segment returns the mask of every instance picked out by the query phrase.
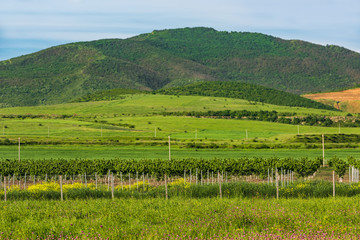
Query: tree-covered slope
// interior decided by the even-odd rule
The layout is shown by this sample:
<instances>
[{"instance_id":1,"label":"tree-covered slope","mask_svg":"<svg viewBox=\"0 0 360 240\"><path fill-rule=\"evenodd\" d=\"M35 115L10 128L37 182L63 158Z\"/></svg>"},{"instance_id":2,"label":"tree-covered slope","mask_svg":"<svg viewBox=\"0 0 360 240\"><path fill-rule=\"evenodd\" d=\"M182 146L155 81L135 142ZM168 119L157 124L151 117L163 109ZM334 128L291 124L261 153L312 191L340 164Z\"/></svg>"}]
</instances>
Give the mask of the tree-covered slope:
<instances>
[{"instance_id":1,"label":"tree-covered slope","mask_svg":"<svg viewBox=\"0 0 360 240\"><path fill-rule=\"evenodd\" d=\"M210 28L185 28L179 29L156 31L127 39L112 39L75 43L54 47L32 54L0 62L0 106L34 105L66 102L92 92L116 88L124 88L144 90L153 90L176 86L183 86L194 82L210 80L248 82L300 94L305 92L326 91L353 86L360 83L360 54L340 47L332 46L322 46L300 41L288 41L270 36L257 33L227 32L220 32Z\"/></svg>"},{"instance_id":2,"label":"tree-covered slope","mask_svg":"<svg viewBox=\"0 0 360 240\"><path fill-rule=\"evenodd\" d=\"M242 99L278 105L287 106L312 108L334 110L335 108L294 94L281 91L257 85L239 82L225 82L216 81L214 82L203 82L191 84L186 86L163 89L156 91L157 93L169 95L183 95L204 96L225 97Z\"/></svg>"}]
</instances>

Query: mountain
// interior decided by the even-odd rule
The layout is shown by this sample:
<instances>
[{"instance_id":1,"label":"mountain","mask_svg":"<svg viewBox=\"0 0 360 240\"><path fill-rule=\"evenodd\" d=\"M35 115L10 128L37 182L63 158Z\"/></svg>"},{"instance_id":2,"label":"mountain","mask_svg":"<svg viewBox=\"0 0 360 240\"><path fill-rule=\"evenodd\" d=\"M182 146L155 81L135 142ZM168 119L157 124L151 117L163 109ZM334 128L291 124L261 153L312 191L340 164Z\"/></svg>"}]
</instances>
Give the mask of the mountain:
<instances>
[{"instance_id":1,"label":"mountain","mask_svg":"<svg viewBox=\"0 0 360 240\"><path fill-rule=\"evenodd\" d=\"M289 41L258 33L232 32L220 32L210 28L185 28L157 31L126 39L112 39L74 43L53 47L36 53L15 58L0 62L0 106L34 105L66 102L96 91L117 88L126 88L144 90L153 90L170 87L181 86L200 81L239 81L262 85L280 90L298 94L320 91L327 91L354 86L360 83L360 54L337 46L321 46L302 41L294 40Z\"/></svg>"}]
</instances>

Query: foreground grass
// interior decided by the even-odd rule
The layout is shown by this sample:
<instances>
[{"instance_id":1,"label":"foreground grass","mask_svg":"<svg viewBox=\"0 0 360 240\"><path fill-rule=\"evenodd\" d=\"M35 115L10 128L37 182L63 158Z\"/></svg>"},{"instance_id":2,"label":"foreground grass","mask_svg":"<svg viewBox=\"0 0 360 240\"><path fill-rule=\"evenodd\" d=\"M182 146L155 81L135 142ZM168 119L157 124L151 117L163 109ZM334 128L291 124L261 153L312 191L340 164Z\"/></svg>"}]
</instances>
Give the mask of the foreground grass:
<instances>
[{"instance_id":1,"label":"foreground grass","mask_svg":"<svg viewBox=\"0 0 360 240\"><path fill-rule=\"evenodd\" d=\"M38 201L0 202L0 239L51 239L55 238L72 239L77 237L81 239L188 239L197 237L201 239L228 239L232 238L245 239L269 239L280 238L287 239L291 238L302 239L357 239L360 235L360 213L359 197L354 198L295 199L284 200L266 199L190 199L174 198L167 201L158 198L141 200L132 199L98 200Z\"/></svg>"}]
</instances>

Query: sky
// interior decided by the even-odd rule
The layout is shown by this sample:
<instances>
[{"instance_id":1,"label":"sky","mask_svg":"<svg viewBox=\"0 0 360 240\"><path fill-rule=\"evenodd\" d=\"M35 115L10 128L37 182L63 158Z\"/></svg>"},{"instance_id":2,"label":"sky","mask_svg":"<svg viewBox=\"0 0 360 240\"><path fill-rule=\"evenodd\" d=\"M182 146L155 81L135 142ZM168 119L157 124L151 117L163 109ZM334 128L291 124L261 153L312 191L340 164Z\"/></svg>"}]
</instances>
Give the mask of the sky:
<instances>
[{"instance_id":1,"label":"sky","mask_svg":"<svg viewBox=\"0 0 360 240\"><path fill-rule=\"evenodd\" d=\"M360 52L360 0L176 0L54 0L0 0L0 60L3 60L41 50L53 46L73 42L94 40L108 38L126 38L140 34L164 29L202 26L214 28L221 31L256 32L267 34L285 39L298 39L324 45L336 45Z\"/></svg>"}]
</instances>

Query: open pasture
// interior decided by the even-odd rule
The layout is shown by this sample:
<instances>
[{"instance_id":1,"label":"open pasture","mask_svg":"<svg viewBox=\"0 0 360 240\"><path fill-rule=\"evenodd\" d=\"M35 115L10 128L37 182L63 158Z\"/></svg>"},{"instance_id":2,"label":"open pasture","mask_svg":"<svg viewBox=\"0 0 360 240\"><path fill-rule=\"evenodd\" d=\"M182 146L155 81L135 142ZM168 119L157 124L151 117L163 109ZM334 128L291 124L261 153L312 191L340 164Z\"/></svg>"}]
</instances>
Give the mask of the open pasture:
<instances>
[{"instance_id":1,"label":"open pasture","mask_svg":"<svg viewBox=\"0 0 360 240\"><path fill-rule=\"evenodd\" d=\"M191 238L212 239L272 239L276 238L285 239L358 239L360 235L359 225L360 221L358 197L353 198L295 199L240 199L236 198L224 199L188 199L176 198L165 201L161 199L146 199L142 200L130 199L121 199L109 200L105 199L89 200L49 201L30 201L0 202L0 219L1 239L76 239L142 239L187 239Z\"/></svg>"},{"instance_id":2,"label":"open pasture","mask_svg":"<svg viewBox=\"0 0 360 240\"><path fill-rule=\"evenodd\" d=\"M245 109L251 111L271 111L275 110L279 112L295 112L299 115L317 114L330 116L345 115L345 113L325 110L313 109L297 107L292 107L280 106L255 102L250 102L246 100L217 97L189 96L174 96L146 94L136 94L132 95L126 95L125 99L110 101L82 102L78 103L72 103L53 105L48 105L29 107L23 107L5 108L1 109L0 114L32 114L61 115L65 114L69 115L84 116L114 117L114 114L119 116L128 115L134 116L137 115L143 115L156 114L164 112L191 111L204 111L213 110L215 111L228 109L235 110L241 110Z\"/></svg>"},{"instance_id":3,"label":"open pasture","mask_svg":"<svg viewBox=\"0 0 360 240\"><path fill-rule=\"evenodd\" d=\"M82 119L77 118L63 119L43 119L39 118L31 119L0 119L0 137L6 137L10 138L19 137L40 137L44 138L69 137L76 137L80 138L85 137L91 138L108 137L152 137L167 138L169 135L175 138L184 139L196 139L238 140L246 138L246 129L248 132L248 138L287 138L298 134L298 126L295 125L258 121L227 119L196 118L192 117L154 116L126 116L124 117L118 117L95 119L90 118ZM335 134L339 132L339 127L299 126L299 134ZM345 134L360 134L360 128L348 128L342 127L340 131Z\"/></svg>"}]
</instances>

